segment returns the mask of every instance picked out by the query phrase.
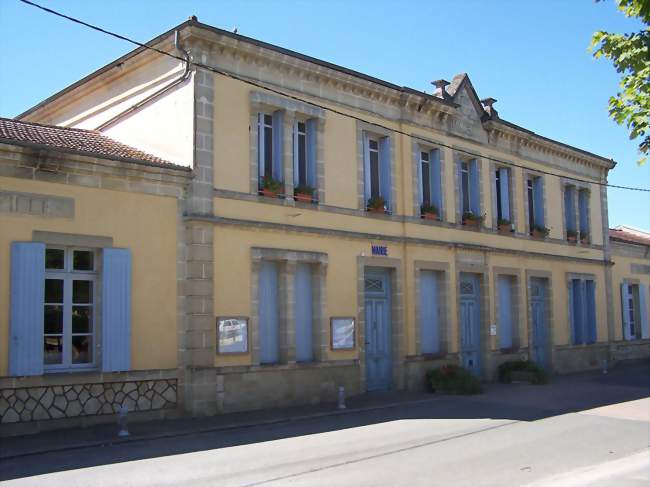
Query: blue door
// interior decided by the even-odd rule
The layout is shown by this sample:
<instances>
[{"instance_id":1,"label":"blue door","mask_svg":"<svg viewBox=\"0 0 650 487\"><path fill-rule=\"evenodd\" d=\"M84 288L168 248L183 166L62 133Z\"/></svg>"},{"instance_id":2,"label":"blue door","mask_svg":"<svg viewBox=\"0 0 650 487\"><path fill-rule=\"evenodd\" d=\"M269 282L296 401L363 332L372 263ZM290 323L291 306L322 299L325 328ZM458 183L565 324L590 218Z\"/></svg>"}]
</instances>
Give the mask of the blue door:
<instances>
[{"instance_id":1,"label":"blue door","mask_svg":"<svg viewBox=\"0 0 650 487\"><path fill-rule=\"evenodd\" d=\"M531 360L535 362L545 369L548 369L550 364L549 349L549 333L546 306L546 279L538 278L530 278L530 285L531 332Z\"/></svg>"},{"instance_id":2,"label":"blue door","mask_svg":"<svg viewBox=\"0 0 650 487\"><path fill-rule=\"evenodd\" d=\"M390 286L388 273L384 271L374 271L365 273L365 346L366 368L366 387L368 391L390 389L391 383L391 348L390 299Z\"/></svg>"},{"instance_id":3,"label":"blue door","mask_svg":"<svg viewBox=\"0 0 650 487\"><path fill-rule=\"evenodd\" d=\"M477 276L472 274L461 274L460 281L460 318L461 352L462 365L476 376L480 376L481 370L480 356L481 348L480 325L480 291L479 280Z\"/></svg>"}]
</instances>

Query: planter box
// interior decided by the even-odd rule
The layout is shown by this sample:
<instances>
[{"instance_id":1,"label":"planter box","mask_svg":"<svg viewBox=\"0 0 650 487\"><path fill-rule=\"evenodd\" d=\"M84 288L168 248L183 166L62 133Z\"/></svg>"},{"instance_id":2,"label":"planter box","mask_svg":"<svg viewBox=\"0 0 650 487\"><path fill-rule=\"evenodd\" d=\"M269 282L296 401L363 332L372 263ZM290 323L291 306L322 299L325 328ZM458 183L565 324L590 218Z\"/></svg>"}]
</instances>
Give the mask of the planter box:
<instances>
[{"instance_id":1,"label":"planter box","mask_svg":"<svg viewBox=\"0 0 650 487\"><path fill-rule=\"evenodd\" d=\"M465 226L478 228L481 224L482 220L478 219L463 219L463 225Z\"/></svg>"},{"instance_id":2,"label":"planter box","mask_svg":"<svg viewBox=\"0 0 650 487\"><path fill-rule=\"evenodd\" d=\"M272 198L276 198L278 197L278 193L275 191L270 190L266 189L262 189L262 195L266 197Z\"/></svg>"},{"instance_id":3,"label":"planter box","mask_svg":"<svg viewBox=\"0 0 650 487\"><path fill-rule=\"evenodd\" d=\"M533 238L542 240L546 238L547 234L543 232L537 231L539 230L533 230L532 236Z\"/></svg>"},{"instance_id":4,"label":"planter box","mask_svg":"<svg viewBox=\"0 0 650 487\"><path fill-rule=\"evenodd\" d=\"M573 244L577 243L577 237L575 236L567 236L567 240L568 242Z\"/></svg>"},{"instance_id":5,"label":"planter box","mask_svg":"<svg viewBox=\"0 0 650 487\"><path fill-rule=\"evenodd\" d=\"M590 239L588 236L583 238L581 236L580 241L583 244L588 244L590 243Z\"/></svg>"},{"instance_id":6,"label":"planter box","mask_svg":"<svg viewBox=\"0 0 650 487\"><path fill-rule=\"evenodd\" d=\"M435 213L426 212L422 214L422 217L427 220L429 220L438 221L439 219L438 215L439 214Z\"/></svg>"},{"instance_id":7,"label":"planter box","mask_svg":"<svg viewBox=\"0 0 650 487\"><path fill-rule=\"evenodd\" d=\"M385 212L384 208L367 207L367 212L374 213L384 214Z\"/></svg>"},{"instance_id":8,"label":"planter box","mask_svg":"<svg viewBox=\"0 0 650 487\"><path fill-rule=\"evenodd\" d=\"M294 200L307 203L311 203L314 202L313 195L304 193L298 193L294 194Z\"/></svg>"},{"instance_id":9,"label":"planter box","mask_svg":"<svg viewBox=\"0 0 650 487\"><path fill-rule=\"evenodd\" d=\"M510 224L504 224L502 225L498 225L498 231L500 234L507 235L513 232Z\"/></svg>"}]
</instances>

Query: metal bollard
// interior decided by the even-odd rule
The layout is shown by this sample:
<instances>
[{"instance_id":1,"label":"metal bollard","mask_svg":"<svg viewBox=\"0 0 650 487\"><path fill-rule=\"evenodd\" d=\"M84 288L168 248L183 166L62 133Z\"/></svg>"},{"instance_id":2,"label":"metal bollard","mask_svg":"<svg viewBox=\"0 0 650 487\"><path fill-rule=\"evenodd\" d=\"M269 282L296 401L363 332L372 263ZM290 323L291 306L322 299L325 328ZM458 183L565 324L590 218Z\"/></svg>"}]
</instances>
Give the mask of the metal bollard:
<instances>
[{"instance_id":1,"label":"metal bollard","mask_svg":"<svg viewBox=\"0 0 650 487\"><path fill-rule=\"evenodd\" d=\"M346 409L345 400L345 391L344 386L339 386L338 391L338 403L337 408L340 409Z\"/></svg>"},{"instance_id":2,"label":"metal bollard","mask_svg":"<svg viewBox=\"0 0 650 487\"><path fill-rule=\"evenodd\" d=\"M123 405L119 409L117 419L118 426L119 430L118 431L118 437L128 437L130 434L128 430L128 407Z\"/></svg>"}]
</instances>

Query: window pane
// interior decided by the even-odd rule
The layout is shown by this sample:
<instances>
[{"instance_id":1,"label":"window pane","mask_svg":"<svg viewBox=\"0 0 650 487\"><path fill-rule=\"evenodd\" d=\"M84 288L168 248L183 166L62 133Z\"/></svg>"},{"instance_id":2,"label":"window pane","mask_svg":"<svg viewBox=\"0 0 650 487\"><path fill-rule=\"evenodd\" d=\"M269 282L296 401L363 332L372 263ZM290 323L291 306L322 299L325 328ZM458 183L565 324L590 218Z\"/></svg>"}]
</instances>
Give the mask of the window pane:
<instances>
[{"instance_id":1,"label":"window pane","mask_svg":"<svg viewBox=\"0 0 650 487\"><path fill-rule=\"evenodd\" d=\"M501 186L501 172L498 168L495 175L496 192L497 212L497 219L502 219L503 217L502 201Z\"/></svg>"},{"instance_id":2,"label":"window pane","mask_svg":"<svg viewBox=\"0 0 650 487\"><path fill-rule=\"evenodd\" d=\"M73 303L78 304L85 304L92 303L93 296L92 295L92 286L93 282L85 280L73 280Z\"/></svg>"},{"instance_id":3,"label":"window pane","mask_svg":"<svg viewBox=\"0 0 650 487\"><path fill-rule=\"evenodd\" d=\"M63 306L59 305L45 305L44 310L44 334L59 334L63 332Z\"/></svg>"},{"instance_id":4,"label":"window pane","mask_svg":"<svg viewBox=\"0 0 650 487\"><path fill-rule=\"evenodd\" d=\"M307 185L306 154L306 136L303 134L298 134L298 155L299 185Z\"/></svg>"},{"instance_id":5,"label":"window pane","mask_svg":"<svg viewBox=\"0 0 650 487\"><path fill-rule=\"evenodd\" d=\"M471 207L470 208L469 187L469 174L467 170L463 170L461 174L462 184L463 208L462 206L463 213L470 211Z\"/></svg>"},{"instance_id":6,"label":"window pane","mask_svg":"<svg viewBox=\"0 0 650 487\"><path fill-rule=\"evenodd\" d=\"M83 251L75 250L73 253L73 270L92 271L94 268L93 255L93 251Z\"/></svg>"},{"instance_id":7,"label":"window pane","mask_svg":"<svg viewBox=\"0 0 650 487\"><path fill-rule=\"evenodd\" d=\"M92 307L88 306L72 306L72 333L90 333L92 330L91 326L92 324Z\"/></svg>"},{"instance_id":8,"label":"window pane","mask_svg":"<svg viewBox=\"0 0 650 487\"><path fill-rule=\"evenodd\" d=\"M378 153L370 151L370 159L371 193L371 197L378 197L380 194L380 175L379 160Z\"/></svg>"},{"instance_id":9,"label":"window pane","mask_svg":"<svg viewBox=\"0 0 650 487\"><path fill-rule=\"evenodd\" d=\"M64 269L64 259L65 253L63 249L46 249L45 258L45 263L46 269Z\"/></svg>"},{"instance_id":10,"label":"window pane","mask_svg":"<svg viewBox=\"0 0 650 487\"><path fill-rule=\"evenodd\" d=\"M272 115L265 114L264 117L264 124L270 126L272 126L272 122L273 120Z\"/></svg>"},{"instance_id":11,"label":"window pane","mask_svg":"<svg viewBox=\"0 0 650 487\"><path fill-rule=\"evenodd\" d=\"M72 336L72 364L92 363L91 345L92 347L92 336Z\"/></svg>"},{"instance_id":12,"label":"window pane","mask_svg":"<svg viewBox=\"0 0 650 487\"><path fill-rule=\"evenodd\" d=\"M45 279L45 303L63 303L63 285L64 281L60 279Z\"/></svg>"},{"instance_id":13,"label":"window pane","mask_svg":"<svg viewBox=\"0 0 650 487\"><path fill-rule=\"evenodd\" d=\"M369 146L370 150L378 151L378 143L376 140L370 139L369 142Z\"/></svg>"},{"instance_id":14,"label":"window pane","mask_svg":"<svg viewBox=\"0 0 650 487\"><path fill-rule=\"evenodd\" d=\"M429 164L423 161L421 170L422 178L422 191L423 203L427 205L431 204L431 199L430 176L430 171Z\"/></svg>"},{"instance_id":15,"label":"window pane","mask_svg":"<svg viewBox=\"0 0 650 487\"><path fill-rule=\"evenodd\" d=\"M267 177L272 177L273 173L273 139L272 128L268 127L264 131L264 175Z\"/></svg>"},{"instance_id":16,"label":"window pane","mask_svg":"<svg viewBox=\"0 0 650 487\"><path fill-rule=\"evenodd\" d=\"M61 336L45 336L44 339L44 362L46 365L53 364L62 364L62 354L63 342Z\"/></svg>"}]
</instances>

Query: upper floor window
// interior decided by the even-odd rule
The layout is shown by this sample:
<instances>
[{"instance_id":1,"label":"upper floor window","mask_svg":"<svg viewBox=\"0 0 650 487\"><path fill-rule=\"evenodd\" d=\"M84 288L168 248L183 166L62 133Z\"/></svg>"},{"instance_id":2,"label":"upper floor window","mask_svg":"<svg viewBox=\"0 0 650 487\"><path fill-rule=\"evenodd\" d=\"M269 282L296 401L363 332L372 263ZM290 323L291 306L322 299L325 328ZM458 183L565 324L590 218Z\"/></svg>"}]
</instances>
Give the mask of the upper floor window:
<instances>
[{"instance_id":1,"label":"upper floor window","mask_svg":"<svg viewBox=\"0 0 650 487\"><path fill-rule=\"evenodd\" d=\"M590 230L589 205L590 193L588 189L580 189L578 192L578 208L580 231L580 238L581 242L586 243L590 241Z\"/></svg>"},{"instance_id":2,"label":"upper floor window","mask_svg":"<svg viewBox=\"0 0 650 487\"><path fill-rule=\"evenodd\" d=\"M575 200L576 191L574 186L570 185L565 185L564 190L564 220L567 240L575 242L577 238L576 213Z\"/></svg>"},{"instance_id":3,"label":"upper floor window","mask_svg":"<svg viewBox=\"0 0 650 487\"><path fill-rule=\"evenodd\" d=\"M440 154L437 148L432 150L421 150L419 153L419 178L420 184L419 193L421 209L422 214L434 214L438 219L441 214L442 197L441 184L441 173Z\"/></svg>"},{"instance_id":4,"label":"upper floor window","mask_svg":"<svg viewBox=\"0 0 650 487\"><path fill-rule=\"evenodd\" d=\"M316 179L316 125L317 121L313 119L307 120L298 120L294 123L293 130L293 158L294 196L298 199L304 199L305 196L311 201L317 186Z\"/></svg>"},{"instance_id":5,"label":"upper floor window","mask_svg":"<svg viewBox=\"0 0 650 487\"><path fill-rule=\"evenodd\" d=\"M510 169L505 167L498 167L495 172L495 189L496 203L497 225L508 225L512 223L512 216L510 198Z\"/></svg>"},{"instance_id":6,"label":"upper floor window","mask_svg":"<svg viewBox=\"0 0 650 487\"><path fill-rule=\"evenodd\" d=\"M529 176L526 180L526 188L528 215L528 221L529 233L532 234L537 230L546 233L547 231L544 220L543 191L543 180L541 176Z\"/></svg>"},{"instance_id":7,"label":"upper floor window","mask_svg":"<svg viewBox=\"0 0 650 487\"><path fill-rule=\"evenodd\" d=\"M364 194L366 202L366 208L373 211L388 212L391 210L391 188L390 153L390 141L389 137L381 137L368 134L364 134L364 171L365 175L364 188Z\"/></svg>"},{"instance_id":8,"label":"upper floor window","mask_svg":"<svg viewBox=\"0 0 650 487\"><path fill-rule=\"evenodd\" d=\"M460 189L460 205L464 224L470 220L474 221L481 216L480 195L478 167L478 162L475 159L471 160L464 160L460 162L459 167Z\"/></svg>"},{"instance_id":9,"label":"upper floor window","mask_svg":"<svg viewBox=\"0 0 650 487\"><path fill-rule=\"evenodd\" d=\"M259 188L271 191L279 194L283 192L282 181L283 177L282 170L282 157L283 151L282 144L283 138L282 129L283 111L276 111L270 114L262 112L258 113L258 142L257 146L258 152Z\"/></svg>"},{"instance_id":10,"label":"upper floor window","mask_svg":"<svg viewBox=\"0 0 650 487\"><path fill-rule=\"evenodd\" d=\"M90 366L94 364L96 279L96 252L86 249L64 248L52 248L48 247L45 252L44 312L43 332L44 366L49 369Z\"/></svg>"}]
</instances>

